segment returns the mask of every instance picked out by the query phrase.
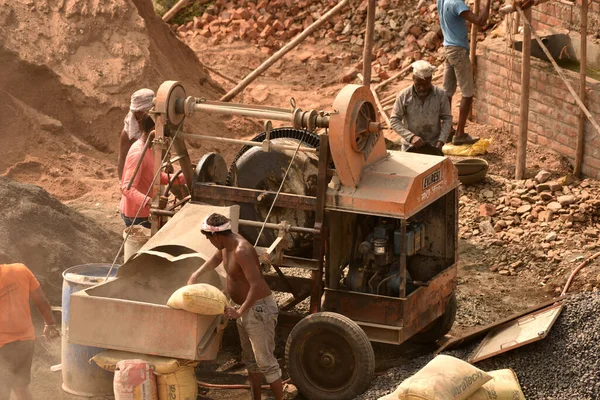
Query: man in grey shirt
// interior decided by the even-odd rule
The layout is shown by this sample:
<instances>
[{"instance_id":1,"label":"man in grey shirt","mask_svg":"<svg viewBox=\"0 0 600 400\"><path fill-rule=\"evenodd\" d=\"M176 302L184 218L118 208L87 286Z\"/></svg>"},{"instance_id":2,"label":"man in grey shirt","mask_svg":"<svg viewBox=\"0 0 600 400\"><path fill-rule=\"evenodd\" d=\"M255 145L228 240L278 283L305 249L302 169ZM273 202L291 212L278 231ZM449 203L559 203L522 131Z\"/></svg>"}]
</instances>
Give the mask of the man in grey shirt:
<instances>
[{"instance_id":1,"label":"man in grey shirt","mask_svg":"<svg viewBox=\"0 0 600 400\"><path fill-rule=\"evenodd\" d=\"M406 151L411 145L418 149L426 143L431 145L440 150L446 142L452 128L452 115L448 98L444 90L432 84L432 75L435 67L426 61L420 60L413 64L413 84L401 92L396 99L390 121L392 129L402 138L402 150Z\"/></svg>"}]
</instances>

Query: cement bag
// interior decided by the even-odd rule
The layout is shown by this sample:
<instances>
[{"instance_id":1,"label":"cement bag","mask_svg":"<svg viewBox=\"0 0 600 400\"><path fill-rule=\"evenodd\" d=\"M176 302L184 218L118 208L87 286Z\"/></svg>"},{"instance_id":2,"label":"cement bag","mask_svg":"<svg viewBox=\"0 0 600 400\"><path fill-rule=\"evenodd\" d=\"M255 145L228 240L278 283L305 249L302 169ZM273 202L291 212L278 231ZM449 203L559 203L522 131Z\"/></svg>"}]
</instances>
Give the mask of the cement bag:
<instances>
[{"instance_id":1,"label":"cement bag","mask_svg":"<svg viewBox=\"0 0 600 400\"><path fill-rule=\"evenodd\" d=\"M510 369L504 369L502 370L492 371L488 373L493 379L485 384L471 396L467 400L525 400L525 397L520 386L515 373Z\"/></svg>"},{"instance_id":2,"label":"cement bag","mask_svg":"<svg viewBox=\"0 0 600 400\"><path fill-rule=\"evenodd\" d=\"M417 373L403 382L394 393L396 395L395 399L402 400L462 400L466 399L478 390L487 382L492 379L491 376L468 363L459 359L445 355L438 355Z\"/></svg>"},{"instance_id":3,"label":"cement bag","mask_svg":"<svg viewBox=\"0 0 600 400\"><path fill-rule=\"evenodd\" d=\"M178 370L181 366L178 360L171 358L155 356L150 355L113 350L106 350L96 355L90 359L101 368L108 371L113 372L117 369L118 362L125 360L139 359L144 361L150 365L154 372L163 374L172 373Z\"/></svg>"},{"instance_id":4,"label":"cement bag","mask_svg":"<svg viewBox=\"0 0 600 400\"><path fill-rule=\"evenodd\" d=\"M445 155L463 156L467 156L471 157L473 156L482 155L486 153L488 148L492 141L491 139L481 139L473 144L455 145L451 143L448 143L443 146L442 151Z\"/></svg>"},{"instance_id":5,"label":"cement bag","mask_svg":"<svg viewBox=\"0 0 600 400\"><path fill-rule=\"evenodd\" d=\"M158 400L156 385L156 379L149 364L142 360L124 360L117 363L117 369L115 373L113 384L115 397L115 400Z\"/></svg>"},{"instance_id":6,"label":"cement bag","mask_svg":"<svg viewBox=\"0 0 600 400\"><path fill-rule=\"evenodd\" d=\"M206 315L218 315L224 313L224 309L227 304L226 296L217 288L211 285L203 283L185 286L179 289L172 294L167 303L169 307L180 309L199 314Z\"/></svg>"},{"instance_id":7,"label":"cement bag","mask_svg":"<svg viewBox=\"0 0 600 400\"><path fill-rule=\"evenodd\" d=\"M194 366L183 366L173 373L157 375L158 399L161 400L196 400L198 393L198 387L194 370Z\"/></svg>"}]
</instances>

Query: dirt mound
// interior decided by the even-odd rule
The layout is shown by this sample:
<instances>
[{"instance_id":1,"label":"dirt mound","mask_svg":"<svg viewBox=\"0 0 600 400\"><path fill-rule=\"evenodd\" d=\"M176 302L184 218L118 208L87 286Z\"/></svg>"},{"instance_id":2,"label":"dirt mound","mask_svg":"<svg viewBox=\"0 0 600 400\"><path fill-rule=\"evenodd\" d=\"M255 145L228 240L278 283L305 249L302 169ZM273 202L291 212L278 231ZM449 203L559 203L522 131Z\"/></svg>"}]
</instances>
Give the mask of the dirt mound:
<instances>
[{"instance_id":1,"label":"dirt mound","mask_svg":"<svg viewBox=\"0 0 600 400\"><path fill-rule=\"evenodd\" d=\"M180 80L189 93L211 99L217 98L225 91L209 78L195 54L172 33L167 25L155 15L151 0L68 0L57 2L46 0L26 1L0 3L0 109L3 123L0 129L0 141L5 151L0 163L0 174L9 175L24 182L40 184L62 200L75 198L86 191L80 180L98 179L97 170L107 179L114 179L116 172L109 167L116 164L118 139L128 107L130 94L142 86L156 90L164 80ZM200 133L225 131L221 120L208 120L197 114L185 128ZM63 197L58 180L66 175L72 180L70 194Z\"/></svg>"},{"instance_id":2,"label":"dirt mound","mask_svg":"<svg viewBox=\"0 0 600 400\"><path fill-rule=\"evenodd\" d=\"M119 236L100 227L93 221L74 211L49 195L46 191L37 186L21 184L0 176L0 196L3 200L3 215L0 219L0 263L23 262L32 270L42 285L44 290L54 304L60 301L61 285L61 272L68 267L92 262L111 262L119 248L121 241Z\"/></svg>"}]
</instances>

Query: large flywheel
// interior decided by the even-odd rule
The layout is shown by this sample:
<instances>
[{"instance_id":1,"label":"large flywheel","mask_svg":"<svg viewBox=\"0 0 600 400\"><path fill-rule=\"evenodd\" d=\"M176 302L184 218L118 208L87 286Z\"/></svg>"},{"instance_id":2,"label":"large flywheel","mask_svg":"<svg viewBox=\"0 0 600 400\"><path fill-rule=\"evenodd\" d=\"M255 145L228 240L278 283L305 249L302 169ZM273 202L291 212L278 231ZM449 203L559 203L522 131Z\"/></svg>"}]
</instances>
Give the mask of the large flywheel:
<instances>
[{"instance_id":1,"label":"large flywheel","mask_svg":"<svg viewBox=\"0 0 600 400\"><path fill-rule=\"evenodd\" d=\"M274 192L278 191L286 171L294 154L294 150L264 152L261 147L244 146L239 152L231 166L228 178L228 184L232 186ZM281 193L316 196L318 168L318 159L316 154L299 151L296 156L283 186ZM319 136L308 131L286 128L280 128L270 131L270 139L272 144L284 144L294 148L301 142L303 147L319 148ZM314 228L314 212L278 207L274 207L267 222L274 223L285 221L293 225ZM311 256L312 242L312 235L295 234L288 234L288 248L285 252L290 255L298 255ZM271 204L270 200L259 204L241 204L240 219L263 222L266 218ZM260 228L241 226L239 232L253 244L258 236ZM276 232L266 229L261 234L260 246L268 246L276 239ZM266 133L263 132L251 140L262 143L266 138Z\"/></svg>"}]
</instances>

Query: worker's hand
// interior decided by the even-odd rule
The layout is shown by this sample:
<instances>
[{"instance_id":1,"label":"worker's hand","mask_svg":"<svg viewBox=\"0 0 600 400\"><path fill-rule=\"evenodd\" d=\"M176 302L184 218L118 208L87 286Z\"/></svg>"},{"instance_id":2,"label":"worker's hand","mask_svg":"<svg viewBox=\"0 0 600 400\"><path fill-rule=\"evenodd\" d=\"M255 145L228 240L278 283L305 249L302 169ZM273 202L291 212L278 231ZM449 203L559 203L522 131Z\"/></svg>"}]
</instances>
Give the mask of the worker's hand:
<instances>
[{"instance_id":1,"label":"worker's hand","mask_svg":"<svg viewBox=\"0 0 600 400\"><path fill-rule=\"evenodd\" d=\"M424 142L422 138L416 135L415 135L411 138L410 143L410 144L414 146L415 148L419 148L424 145Z\"/></svg>"},{"instance_id":2,"label":"worker's hand","mask_svg":"<svg viewBox=\"0 0 600 400\"><path fill-rule=\"evenodd\" d=\"M435 147L440 150L442 150L443 146L444 146L444 142L438 140L436 143Z\"/></svg>"},{"instance_id":3,"label":"worker's hand","mask_svg":"<svg viewBox=\"0 0 600 400\"><path fill-rule=\"evenodd\" d=\"M44 328L43 332L43 336L48 339L53 339L59 337L60 337L60 332L58 328L55 324L50 324L52 325L45 325Z\"/></svg>"},{"instance_id":4,"label":"worker's hand","mask_svg":"<svg viewBox=\"0 0 600 400\"><path fill-rule=\"evenodd\" d=\"M195 275L193 275L188 279L187 284L187 285L191 285L196 284L196 279L197 279Z\"/></svg>"},{"instance_id":5,"label":"worker's hand","mask_svg":"<svg viewBox=\"0 0 600 400\"><path fill-rule=\"evenodd\" d=\"M224 315L229 319L237 319L241 317L241 315L237 309L230 307L226 307L225 310Z\"/></svg>"}]
</instances>

